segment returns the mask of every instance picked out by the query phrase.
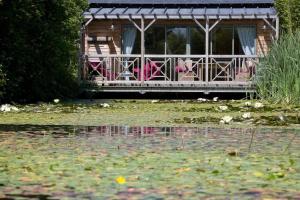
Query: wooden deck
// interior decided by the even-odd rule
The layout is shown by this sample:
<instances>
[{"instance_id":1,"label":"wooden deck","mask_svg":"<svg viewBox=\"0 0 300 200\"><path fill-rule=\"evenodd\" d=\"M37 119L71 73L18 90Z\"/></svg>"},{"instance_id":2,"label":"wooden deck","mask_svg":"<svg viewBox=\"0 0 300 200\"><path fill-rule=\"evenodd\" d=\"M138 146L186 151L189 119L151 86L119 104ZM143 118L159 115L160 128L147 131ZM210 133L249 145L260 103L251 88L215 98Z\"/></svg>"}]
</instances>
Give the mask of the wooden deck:
<instances>
[{"instance_id":1,"label":"wooden deck","mask_svg":"<svg viewBox=\"0 0 300 200\"><path fill-rule=\"evenodd\" d=\"M143 84L137 81L135 82L126 82L122 81L111 83L107 83L91 81L82 82L82 87L85 91L92 92L115 92L120 93L124 92L124 93L128 92L137 93L147 93L151 92L156 93L164 92L191 93L202 93L206 94L213 93L255 93L256 89L255 90L255 85L250 82L247 83L243 82L217 82L209 83L201 82L203 83L197 82L175 82L153 81L148 81Z\"/></svg>"}]
</instances>

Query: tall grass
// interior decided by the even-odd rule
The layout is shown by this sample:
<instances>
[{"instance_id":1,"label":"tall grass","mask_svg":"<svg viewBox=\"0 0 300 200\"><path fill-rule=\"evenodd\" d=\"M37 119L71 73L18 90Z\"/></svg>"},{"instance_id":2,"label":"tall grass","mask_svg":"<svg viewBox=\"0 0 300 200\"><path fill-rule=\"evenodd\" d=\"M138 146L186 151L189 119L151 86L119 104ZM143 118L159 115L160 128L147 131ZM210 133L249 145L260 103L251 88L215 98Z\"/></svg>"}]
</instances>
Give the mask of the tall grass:
<instances>
[{"instance_id":1,"label":"tall grass","mask_svg":"<svg viewBox=\"0 0 300 200\"><path fill-rule=\"evenodd\" d=\"M267 57L266 56L258 66L256 83L257 83L258 94L260 98L271 101L277 103L300 103L300 29L294 33L287 34L283 36L280 40L273 45L271 50Z\"/></svg>"}]
</instances>

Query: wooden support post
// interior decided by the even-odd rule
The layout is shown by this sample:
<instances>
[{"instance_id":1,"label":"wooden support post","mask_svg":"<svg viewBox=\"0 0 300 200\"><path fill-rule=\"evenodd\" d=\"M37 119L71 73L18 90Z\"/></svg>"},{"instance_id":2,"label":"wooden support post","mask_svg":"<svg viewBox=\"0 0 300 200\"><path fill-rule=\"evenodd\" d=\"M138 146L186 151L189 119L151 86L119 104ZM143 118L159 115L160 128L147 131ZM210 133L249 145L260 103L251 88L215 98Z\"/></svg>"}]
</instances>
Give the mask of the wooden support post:
<instances>
[{"instance_id":1,"label":"wooden support post","mask_svg":"<svg viewBox=\"0 0 300 200\"><path fill-rule=\"evenodd\" d=\"M276 19L276 36L275 37L277 41L279 39L280 29L280 20L278 16Z\"/></svg>"},{"instance_id":2,"label":"wooden support post","mask_svg":"<svg viewBox=\"0 0 300 200\"><path fill-rule=\"evenodd\" d=\"M83 35L84 31L84 27L82 26L80 30L80 51L78 55L78 70L77 75L77 77L79 85L82 80L82 77L84 65L83 53L84 45L83 39L84 37Z\"/></svg>"},{"instance_id":3,"label":"wooden support post","mask_svg":"<svg viewBox=\"0 0 300 200\"><path fill-rule=\"evenodd\" d=\"M208 70L209 66L209 19L207 18L206 17L205 33L206 37L205 38L205 58L206 56L205 62L206 60L205 65L205 82L208 83L209 81L208 74L209 76L209 68Z\"/></svg>"},{"instance_id":4,"label":"wooden support post","mask_svg":"<svg viewBox=\"0 0 300 200\"><path fill-rule=\"evenodd\" d=\"M141 21L141 28L140 26L141 32L141 83L144 84L144 69L145 65L144 67L145 63L145 38L144 40L145 34L145 28L144 19L142 16Z\"/></svg>"}]
</instances>

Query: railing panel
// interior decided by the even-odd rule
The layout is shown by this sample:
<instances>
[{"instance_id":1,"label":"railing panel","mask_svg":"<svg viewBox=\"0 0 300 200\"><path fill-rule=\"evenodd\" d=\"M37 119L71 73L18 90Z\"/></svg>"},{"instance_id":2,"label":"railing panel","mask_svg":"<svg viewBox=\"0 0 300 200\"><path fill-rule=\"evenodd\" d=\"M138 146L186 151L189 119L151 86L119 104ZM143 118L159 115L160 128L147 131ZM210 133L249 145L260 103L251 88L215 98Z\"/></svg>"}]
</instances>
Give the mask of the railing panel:
<instances>
[{"instance_id":1,"label":"railing panel","mask_svg":"<svg viewBox=\"0 0 300 200\"><path fill-rule=\"evenodd\" d=\"M255 56L210 56L209 61L209 82L220 81L243 82L251 82L253 79L255 75L257 65L259 61L259 58Z\"/></svg>"},{"instance_id":2,"label":"railing panel","mask_svg":"<svg viewBox=\"0 0 300 200\"><path fill-rule=\"evenodd\" d=\"M147 83L159 82L176 83L204 83L206 79L205 74L206 59L204 55L145 55L145 66L143 67L144 71L142 73L141 60L141 55L97 55L95 56L88 56L86 60L87 73L86 80L111 84L117 84L124 82L141 83L142 75L144 76L144 82ZM256 56L234 55L210 55L208 62L208 81L211 83L218 82L243 82L247 83L252 81L255 75L257 63L259 62L259 58Z\"/></svg>"},{"instance_id":3,"label":"railing panel","mask_svg":"<svg viewBox=\"0 0 300 200\"><path fill-rule=\"evenodd\" d=\"M138 81L137 70L139 69L141 57L134 55L106 55L108 56L101 55L98 56L89 56L86 61L88 69L88 74L87 79L91 81L102 82L111 82L123 80L126 81Z\"/></svg>"}]
</instances>

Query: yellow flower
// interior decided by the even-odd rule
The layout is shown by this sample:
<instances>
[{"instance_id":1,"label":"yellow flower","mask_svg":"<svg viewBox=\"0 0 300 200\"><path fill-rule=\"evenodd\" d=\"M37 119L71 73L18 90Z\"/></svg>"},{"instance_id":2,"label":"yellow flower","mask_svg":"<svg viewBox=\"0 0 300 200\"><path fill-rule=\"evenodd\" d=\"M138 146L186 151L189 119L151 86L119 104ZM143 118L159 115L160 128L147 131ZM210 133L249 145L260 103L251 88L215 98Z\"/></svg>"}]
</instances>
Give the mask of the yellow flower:
<instances>
[{"instance_id":1,"label":"yellow flower","mask_svg":"<svg viewBox=\"0 0 300 200\"><path fill-rule=\"evenodd\" d=\"M125 177L121 176L120 176L115 179L118 184L125 184L126 182L126 181Z\"/></svg>"},{"instance_id":2,"label":"yellow flower","mask_svg":"<svg viewBox=\"0 0 300 200\"><path fill-rule=\"evenodd\" d=\"M175 172L180 173L187 172L191 170L191 168L179 168L175 170L177 171Z\"/></svg>"},{"instance_id":3,"label":"yellow flower","mask_svg":"<svg viewBox=\"0 0 300 200\"><path fill-rule=\"evenodd\" d=\"M263 177L264 176L262 172L254 172L253 175L257 177Z\"/></svg>"}]
</instances>

